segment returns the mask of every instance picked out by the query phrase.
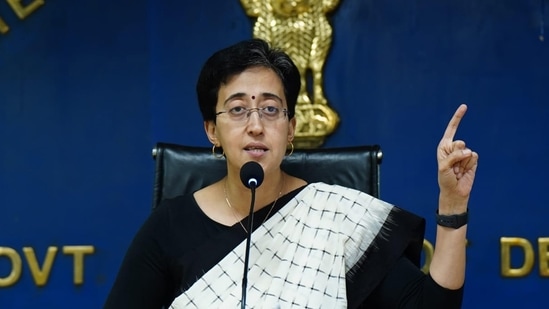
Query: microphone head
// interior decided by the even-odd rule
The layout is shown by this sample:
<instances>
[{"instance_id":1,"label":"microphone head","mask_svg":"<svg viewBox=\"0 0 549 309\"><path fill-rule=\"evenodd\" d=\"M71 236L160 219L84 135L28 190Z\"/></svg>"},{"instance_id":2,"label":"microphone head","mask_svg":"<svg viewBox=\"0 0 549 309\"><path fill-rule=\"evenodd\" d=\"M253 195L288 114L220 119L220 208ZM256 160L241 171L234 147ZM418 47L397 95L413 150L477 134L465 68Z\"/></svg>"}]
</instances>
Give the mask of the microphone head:
<instances>
[{"instance_id":1,"label":"microphone head","mask_svg":"<svg viewBox=\"0 0 549 309\"><path fill-rule=\"evenodd\" d=\"M248 188L255 188L259 187L262 183L264 176L264 172L260 164L254 161L249 161L243 165L240 171L240 177L243 184Z\"/></svg>"}]
</instances>

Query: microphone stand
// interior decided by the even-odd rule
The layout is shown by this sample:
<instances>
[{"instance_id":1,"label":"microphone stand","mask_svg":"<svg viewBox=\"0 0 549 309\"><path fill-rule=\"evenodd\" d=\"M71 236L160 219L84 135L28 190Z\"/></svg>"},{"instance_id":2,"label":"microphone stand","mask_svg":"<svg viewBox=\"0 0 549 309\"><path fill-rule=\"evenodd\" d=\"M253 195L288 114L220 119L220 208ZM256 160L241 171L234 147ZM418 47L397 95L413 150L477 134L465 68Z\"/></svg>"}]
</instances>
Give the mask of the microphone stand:
<instances>
[{"instance_id":1,"label":"microphone stand","mask_svg":"<svg viewBox=\"0 0 549 309\"><path fill-rule=\"evenodd\" d=\"M244 268L242 284L242 290L241 309L245 309L246 303L247 279L248 268L249 262L249 256L251 244L251 237L253 226L254 205L255 199L255 195L256 183L250 180L251 197L251 201L250 210L248 218L248 232L246 245L244 265Z\"/></svg>"}]
</instances>

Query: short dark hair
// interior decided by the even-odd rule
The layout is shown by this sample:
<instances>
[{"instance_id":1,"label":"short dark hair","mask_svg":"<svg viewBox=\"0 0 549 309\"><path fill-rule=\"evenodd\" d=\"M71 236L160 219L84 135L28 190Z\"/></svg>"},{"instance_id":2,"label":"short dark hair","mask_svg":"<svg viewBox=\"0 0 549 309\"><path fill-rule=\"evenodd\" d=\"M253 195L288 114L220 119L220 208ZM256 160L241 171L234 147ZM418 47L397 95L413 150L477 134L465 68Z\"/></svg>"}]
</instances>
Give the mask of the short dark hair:
<instances>
[{"instance_id":1,"label":"short dark hair","mask_svg":"<svg viewBox=\"0 0 549 309\"><path fill-rule=\"evenodd\" d=\"M229 78L244 71L249 68L261 66L271 69L278 75L281 80L283 85L288 107L288 118L291 119L295 114L295 108L301 85L300 74L298 69L295 64L287 54L281 50L276 48L272 48L266 41L259 39L250 39L235 44L215 52L205 63L202 69L197 82L196 88L199 105L204 121L215 120L215 110L217 102L219 90L222 84L226 83Z\"/></svg>"}]
</instances>

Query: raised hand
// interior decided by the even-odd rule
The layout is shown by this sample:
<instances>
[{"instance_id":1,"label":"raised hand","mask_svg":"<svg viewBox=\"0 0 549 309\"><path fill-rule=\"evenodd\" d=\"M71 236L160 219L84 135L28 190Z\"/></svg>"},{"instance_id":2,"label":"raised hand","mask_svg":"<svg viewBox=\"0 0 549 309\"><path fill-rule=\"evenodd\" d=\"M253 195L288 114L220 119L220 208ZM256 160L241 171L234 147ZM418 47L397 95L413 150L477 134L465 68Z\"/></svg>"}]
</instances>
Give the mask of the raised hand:
<instances>
[{"instance_id":1,"label":"raised hand","mask_svg":"<svg viewBox=\"0 0 549 309\"><path fill-rule=\"evenodd\" d=\"M461 140L454 140L455 135L460 122L467 110L467 106L462 103L458 108L450 121L438 146L437 150L438 172L438 181L440 189L440 196L445 202L444 204L449 212L464 212L473 185L478 162L478 154L467 147L465 142Z\"/></svg>"}]
</instances>

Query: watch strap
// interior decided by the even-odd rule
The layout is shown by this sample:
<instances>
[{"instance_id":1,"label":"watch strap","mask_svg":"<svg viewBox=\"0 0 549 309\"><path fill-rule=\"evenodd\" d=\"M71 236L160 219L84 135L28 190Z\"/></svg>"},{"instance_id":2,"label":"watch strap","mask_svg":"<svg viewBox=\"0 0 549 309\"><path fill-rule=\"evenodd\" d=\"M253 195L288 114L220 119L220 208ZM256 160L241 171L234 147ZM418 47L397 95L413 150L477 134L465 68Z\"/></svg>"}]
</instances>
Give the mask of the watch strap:
<instances>
[{"instance_id":1,"label":"watch strap","mask_svg":"<svg viewBox=\"0 0 549 309\"><path fill-rule=\"evenodd\" d=\"M438 213L438 209L437 208L436 215L436 220L437 224L446 227L457 229L468 223L468 210L465 212L461 214L449 215L441 215Z\"/></svg>"}]
</instances>

